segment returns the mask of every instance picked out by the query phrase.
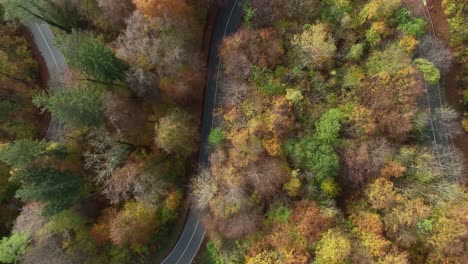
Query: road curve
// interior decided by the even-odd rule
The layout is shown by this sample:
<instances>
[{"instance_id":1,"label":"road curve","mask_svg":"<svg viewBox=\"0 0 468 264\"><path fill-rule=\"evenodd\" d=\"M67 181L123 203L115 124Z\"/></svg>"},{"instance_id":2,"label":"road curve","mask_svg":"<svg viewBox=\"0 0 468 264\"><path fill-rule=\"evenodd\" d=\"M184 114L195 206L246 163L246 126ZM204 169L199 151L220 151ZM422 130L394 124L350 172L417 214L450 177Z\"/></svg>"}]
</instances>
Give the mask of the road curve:
<instances>
[{"instance_id":1,"label":"road curve","mask_svg":"<svg viewBox=\"0 0 468 264\"><path fill-rule=\"evenodd\" d=\"M242 13L242 9L240 3L245 0L225 0L219 11L212 37L210 48L208 67L208 78L205 92L199 164L202 166L208 165L209 150L207 142L209 133L214 123L214 116L213 114L217 99L219 75L221 66L219 55L219 47L224 37L229 35L235 32L241 23ZM29 22L25 24L32 34L35 43L45 62L52 83L60 85L49 85L49 92L52 93L59 89L64 89L65 85L65 73L69 70L63 55L55 44L53 34L48 24ZM196 212L191 211L183 231L178 241L173 249L167 257L160 264L188 264L192 263L202 244L205 236L205 231L199 216ZM64 127L53 116L50 125L46 135L46 140L52 140L57 138Z\"/></svg>"},{"instance_id":2,"label":"road curve","mask_svg":"<svg viewBox=\"0 0 468 264\"><path fill-rule=\"evenodd\" d=\"M245 0L225 0L219 11L211 40L208 67L208 77L205 92L200 151L199 162L201 166L208 166L209 148L207 142L209 133L214 124L214 117L213 113L217 100L219 80L219 75L221 68L221 64L219 56L219 48L222 42L223 38L235 32L241 24L242 16L242 8L239 4ZM191 211L183 232L173 250L161 264L188 264L192 263L199 250L204 239L205 233L203 225L201 224L199 215L195 212Z\"/></svg>"},{"instance_id":3,"label":"road curve","mask_svg":"<svg viewBox=\"0 0 468 264\"><path fill-rule=\"evenodd\" d=\"M44 60L50 77L49 84L49 93L52 93L58 90L65 88L65 74L68 70L68 67L65 61L65 59L61 51L56 47L53 34L48 24L44 23L27 22L25 24L31 33L36 46ZM63 126L53 115L45 137L46 140L56 140L60 137Z\"/></svg>"}]
</instances>

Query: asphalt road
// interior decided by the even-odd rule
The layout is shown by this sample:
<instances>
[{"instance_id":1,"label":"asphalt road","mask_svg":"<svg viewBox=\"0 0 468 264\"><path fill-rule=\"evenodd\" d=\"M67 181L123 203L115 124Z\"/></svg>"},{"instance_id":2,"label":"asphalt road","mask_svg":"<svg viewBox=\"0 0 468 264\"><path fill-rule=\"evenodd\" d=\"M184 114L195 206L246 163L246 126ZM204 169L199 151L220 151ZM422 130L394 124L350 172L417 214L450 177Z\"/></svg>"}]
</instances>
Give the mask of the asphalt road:
<instances>
[{"instance_id":1,"label":"asphalt road","mask_svg":"<svg viewBox=\"0 0 468 264\"><path fill-rule=\"evenodd\" d=\"M242 17L242 9L240 4L244 0L225 0L223 5L219 11L212 37L208 65L208 74L207 85L205 91L200 153L199 162L200 166L207 166L210 149L207 142L209 133L214 125L214 117L213 113L217 100L219 85L219 76L221 65L220 59L218 55L220 45L224 37L236 32L241 23ZM183 232L173 250L161 264L188 264L192 263L204 240L205 232L203 225L201 224L199 215L195 212L191 211Z\"/></svg>"},{"instance_id":2,"label":"asphalt road","mask_svg":"<svg viewBox=\"0 0 468 264\"><path fill-rule=\"evenodd\" d=\"M242 15L242 9L240 3L245 0L225 0L219 11L212 37L208 65L208 75L207 84L205 92L204 105L199 163L202 167L208 165L209 150L207 142L209 133L214 124L214 117L213 113L216 105L219 86L219 76L221 65L219 55L219 47L224 37L234 33L238 28L241 23ZM53 33L47 24L30 22L25 24L31 32L37 47L45 61L50 77L50 82L49 92L53 93L59 89L64 89L65 85L65 78L64 76L68 69L63 55L55 45ZM202 244L205 236L205 231L199 216L196 212L191 211L183 232L173 250L161 264L188 264L192 263ZM61 133L63 126L53 116L50 125L46 135L47 140L57 139Z\"/></svg>"},{"instance_id":3,"label":"asphalt road","mask_svg":"<svg viewBox=\"0 0 468 264\"><path fill-rule=\"evenodd\" d=\"M52 93L58 90L65 88L65 74L68 70L68 66L66 65L64 56L55 45L53 34L48 24L42 23L28 22L24 24L30 31L33 37L33 39L46 64L50 79L49 82L49 93ZM59 140L63 126L53 115L46 134L46 140Z\"/></svg>"}]
</instances>

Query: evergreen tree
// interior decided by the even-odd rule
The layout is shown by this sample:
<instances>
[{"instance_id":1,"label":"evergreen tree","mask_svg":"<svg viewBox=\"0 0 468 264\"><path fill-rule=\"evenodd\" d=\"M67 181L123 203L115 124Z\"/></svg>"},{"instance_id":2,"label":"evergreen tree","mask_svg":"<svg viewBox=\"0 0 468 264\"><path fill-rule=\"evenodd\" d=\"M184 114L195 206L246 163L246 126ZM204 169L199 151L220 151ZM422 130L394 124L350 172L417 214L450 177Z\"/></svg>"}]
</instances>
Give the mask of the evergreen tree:
<instances>
[{"instance_id":1,"label":"evergreen tree","mask_svg":"<svg viewBox=\"0 0 468 264\"><path fill-rule=\"evenodd\" d=\"M48 110L63 123L71 127L77 127L96 126L101 125L103 113L103 107L101 99L101 91L94 87L84 87L76 89L63 89L50 96L49 96L44 93L38 95L34 97L33 102L36 106L42 108L42 111Z\"/></svg>"},{"instance_id":2,"label":"evergreen tree","mask_svg":"<svg viewBox=\"0 0 468 264\"><path fill-rule=\"evenodd\" d=\"M44 141L37 141L29 139L16 140L13 144L4 147L0 149L0 160L11 167L16 168L22 168L34 162L38 156L45 152L47 145Z\"/></svg>"},{"instance_id":3,"label":"evergreen tree","mask_svg":"<svg viewBox=\"0 0 468 264\"><path fill-rule=\"evenodd\" d=\"M68 208L77 202L80 197L81 197L83 188L83 180L70 171L60 171L49 168L44 169L33 169L21 170L15 175L14 180L22 184L20 188L15 195L25 202L36 201L44 202L46 204L42 212L45 215L54 215Z\"/></svg>"},{"instance_id":4,"label":"evergreen tree","mask_svg":"<svg viewBox=\"0 0 468 264\"><path fill-rule=\"evenodd\" d=\"M70 34L57 39L59 44L69 64L73 67L83 72L87 77L99 82L108 82L121 81L125 79L124 71L126 70L126 65L122 60L116 57L114 53L110 48L106 47L102 37L95 37L92 33L86 32L74 31Z\"/></svg>"},{"instance_id":5,"label":"evergreen tree","mask_svg":"<svg viewBox=\"0 0 468 264\"><path fill-rule=\"evenodd\" d=\"M42 21L59 28L67 32L71 31L71 25L73 25L73 14L66 9L60 6L53 0L0 0L0 3L3 7L6 20L17 20L38 21Z\"/></svg>"}]
</instances>

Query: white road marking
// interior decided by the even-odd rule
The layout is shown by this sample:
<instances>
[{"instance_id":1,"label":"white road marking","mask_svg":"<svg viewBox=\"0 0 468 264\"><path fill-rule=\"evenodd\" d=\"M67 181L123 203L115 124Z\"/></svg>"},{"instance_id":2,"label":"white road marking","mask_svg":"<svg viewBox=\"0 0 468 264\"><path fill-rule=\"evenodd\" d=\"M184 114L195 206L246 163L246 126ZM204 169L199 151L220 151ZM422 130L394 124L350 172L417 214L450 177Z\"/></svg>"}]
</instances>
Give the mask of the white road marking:
<instances>
[{"instance_id":1,"label":"white road marking","mask_svg":"<svg viewBox=\"0 0 468 264\"><path fill-rule=\"evenodd\" d=\"M196 252L198 252L201 246L204 239L202 239L197 248ZM196 254L194 255L193 255L189 263L192 263L193 261L193 260L197 254ZM202 237L204 237L206 233L204 229Z\"/></svg>"},{"instance_id":2,"label":"white road marking","mask_svg":"<svg viewBox=\"0 0 468 264\"><path fill-rule=\"evenodd\" d=\"M57 69L57 73L61 83L61 88L62 90L65 84L62 76L62 72L54 55L49 44L44 35L38 23L35 23L36 26L43 40L47 47L52 58ZM62 129L63 124L60 122L58 122L57 131L63 130ZM48 133L50 129L54 119L54 115L52 114L51 118L51 122L49 125L49 127L47 133ZM57 134L56 136L55 134L53 139L56 139ZM49 74L51 74L50 71ZM54 90L53 88L52 91Z\"/></svg>"},{"instance_id":3,"label":"white road marking","mask_svg":"<svg viewBox=\"0 0 468 264\"><path fill-rule=\"evenodd\" d=\"M215 89L214 102L215 104L213 110L212 117L212 121L211 128L213 128L214 124L214 112L216 108L216 104L218 87L220 73L221 63L221 59L219 59L217 72ZM226 26L223 35L223 40L226 35L230 20L232 16L234 10L239 1L240 0L236 0L232 8L226 24Z\"/></svg>"},{"instance_id":4,"label":"white road marking","mask_svg":"<svg viewBox=\"0 0 468 264\"><path fill-rule=\"evenodd\" d=\"M217 93L219 80L219 76L221 64L221 59L220 61L219 59L217 72L215 89L214 104L213 112L212 113L211 128L213 128L214 118L214 111L216 107ZM197 228L199 224L200 217L201 216L197 215L197 222L196 226L187 246L184 250L179 258L175 264L177 264L183 256L186 251L188 248L196 232ZM223 34L223 38L226 36L228 27L233 13L235 8L239 1L240 0L236 0L234 4L231 9L230 14L227 21L225 29ZM201 245L204 239L202 239L199 244L197 248L197 253ZM167 260L169 258L167 258L160 264L164 264ZM195 254L189 263L192 263L193 259L194 258L196 254ZM202 238L206 235L204 230ZM175 248L174 246L174 250L177 246L177 243Z\"/></svg>"},{"instance_id":5,"label":"white road marking","mask_svg":"<svg viewBox=\"0 0 468 264\"><path fill-rule=\"evenodd\" d=\"M36 22L35 24L36 26L49 51L54 62L56 66L57 70L59 74L58 74L60 79L62 83L63 86L64 84L64 83L63 79L61 75L61 71L59 67L56 59L51 49L51 48L38 24Z\"/></svg>"},{"instance_id":6,"label":"white road marking","mask_svg":"<svg viewBox=\"0 0 468 264\"><path fill-rule=\"evenodd\" d=\"M194 230L195 230L192 234L188 243L187 242L187 246L182 253L179 258L176 262L175 264L179 263L180 260L184 255L187 249L188 249L191 242L192 241L198 227L200 218L198 216L197 218L197 222Z\"/></svg>"},{"instance_id":7,"label":"white road marking","mask_svg":"<svg viewBox=\"0 0 468 264\"><path fill-rule=\"evenodd\" d=\"M171 252L167 258L166 256L166 260L165 258L161 263L162 264L164 264L170 256L172 252ZM174 249L177 248L177 247L181 241L181 240L180 238L177 242L175 247L174 248ZM187 221L187 223L190 219L190 215L189 218Z\"/></svg>"}]
</instances>

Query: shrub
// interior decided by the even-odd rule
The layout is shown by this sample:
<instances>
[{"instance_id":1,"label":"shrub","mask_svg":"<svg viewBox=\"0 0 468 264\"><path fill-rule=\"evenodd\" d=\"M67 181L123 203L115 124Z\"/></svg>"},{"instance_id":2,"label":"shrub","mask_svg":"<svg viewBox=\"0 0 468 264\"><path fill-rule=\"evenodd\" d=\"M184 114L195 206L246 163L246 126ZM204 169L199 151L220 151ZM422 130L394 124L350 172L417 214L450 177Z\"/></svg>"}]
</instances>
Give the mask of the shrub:
<instances>
[{"instance_id":1,"label":"shrub","mask_svg":"<svg viewBox=\"0 0 468 264\"><path fill-rule=\"evenodd\" d=\"M358 43L351 46L351 47L348 53L347 58L354 61L358 61L362 56L364 54L364 50L365 46L363 43Z\"/></svg>"},{"instance_id":2,"label":"shrub","mask_svg":"<svg viewBox=\"0 0 468 264\"><path fill-rule=\"evenodd\" d=\"M17 263L19 256L25 253L29 242L29 238L28 235L20 233L14 233L9 237L5 237L0 240L0 261L4 263Z\"/></svg>"},{"instance_id":3,"label":"shrub","mask_svg":"<svg viewBox=\"0 0 468 264\"><path fill-rule=\"evenodd\" d=\"M301 102L304 98L304 97L300 91L296 89L286 89L286 99L292 102L292 103L297 104Z\"/></svg>"},{"instance_id":4,"label":"shrub","mask_svg":"<svg viewBox=\"0 0 468 264\"><path fill-rule=\"evenodd\" d=\"M333 178L327 178L321 183L320 187L323 192L327 195L331 197L338 197L341 192L341 188L336 182Z\"/></svg>"},{"instance_id":5,"label":"shrub","mask_svg":"<svg viewBox=\"0 0 468 264\"><path fill-rule=\"evenodd\" d=\"M438 83L440 78L440 71L436 68L434 64L426 59L419 58L414 60L414 62L417 67L423 74L424 80L430 84L433 85Z\"/></svg>"},{"instance_id":6,"label":"shrub","mask_svg":"<svg viewBox=\"0 0 468 264\"><path fill-rule=\"evenodd\" d=\"M268 219L269 220L275 223L285 223L291 218L292 214L292 210L289 208L285 206L278 206L280 207L270 209L267 215Z\"/></svg>"},{"instance_id":7,"label":"shrub","mask_svg":"<svg viewBox=\"0 0 468 264\"><path fill-rule=\"evenodd\" d=\"M391 32L390 30L385 23L386 22L373 22L371 26L366 32L365 35L366 35L366 39L372 47L373 46L374 46L380 42L382 38L388 36Z\"/></svg>"},{"instance_id":8,"label":"shrub","mask_svg":"<svg viewBox=\"0 0 468 264\"><path fill-rule=\"evenodd\" d=\"M345 74L343 78L343 87L347 87L358 88L365 76L364 72L361 67L353 65L354 66L348 67L347 68Z\"/></svg>"},{"instance_id":9,"label":"shrub","mask_svg":"<svg viewBox=\"0 0 468 264\"><path fill-rule=\"evenodd\" d=\"M287 190L288 195L292 197L299 195L300 190L302 186L301 180L300 180L298 176L299 172L298 170L294 170L291 174L291 178L288 182L283 185L283 188L286 192Z\"/></svg>"},{"instance_id":10,"label":"shrub","mask_svg":"<svg viewBox=\"0 0 468 264\"><path fill-rule=\"evenodd\" d=\"M208 143L212 146L217 146L223 142L225 140L225 136L223 130L220 128L213 128L210 132L210 133L208 137Z\"/></svg>"}]
</instances>

